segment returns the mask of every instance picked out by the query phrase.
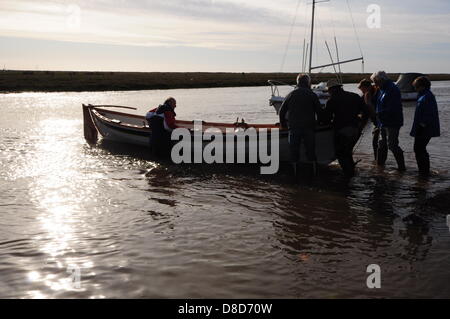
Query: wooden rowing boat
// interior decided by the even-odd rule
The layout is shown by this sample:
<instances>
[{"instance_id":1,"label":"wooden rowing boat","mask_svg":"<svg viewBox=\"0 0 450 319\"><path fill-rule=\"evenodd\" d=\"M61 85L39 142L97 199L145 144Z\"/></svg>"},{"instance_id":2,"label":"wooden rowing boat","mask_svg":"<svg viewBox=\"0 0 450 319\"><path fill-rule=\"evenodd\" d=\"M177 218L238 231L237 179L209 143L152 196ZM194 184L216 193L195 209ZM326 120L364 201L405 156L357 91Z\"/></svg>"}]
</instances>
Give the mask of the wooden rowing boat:
<instances>
[{"instance_id":1,"label":"wooden rowing boat","mask_svg":"<svg viewBox=\"0 0 450 319\"><path fill-rule=\"evenodd\" d=\"M137 109L123 106L99 105L83 105L84 123L84 134L85 138L89 143L94 144L98 142L99 134L103 139L115 142L140 146L145 148L150 147L149 140L151 136L151 130L144 116L126 113L110 109ZM288 134L288 130L279 130L279 126L270 124L230 123L202 122L202 132L206 135L212 130L217 130L226 135L227 132L252 128L256 130L258 140L262 131L267 131L267 140L270 140L274 134L274 130L278 130L279 146L279 157L280 161L289 161ZM336 159L334 145L334 133L331 126L319 126L316 131L316 152L319 164L328 165ZM189 121L177 120L176 125L181 128L187 128L193 135L194 129L194 121ZM306 163L306 156L302 149L301 161ZM248 151L249 139L246 145L246 151ZM205 140L203 147L209 143Z\"/></svg>"}]
</instances>

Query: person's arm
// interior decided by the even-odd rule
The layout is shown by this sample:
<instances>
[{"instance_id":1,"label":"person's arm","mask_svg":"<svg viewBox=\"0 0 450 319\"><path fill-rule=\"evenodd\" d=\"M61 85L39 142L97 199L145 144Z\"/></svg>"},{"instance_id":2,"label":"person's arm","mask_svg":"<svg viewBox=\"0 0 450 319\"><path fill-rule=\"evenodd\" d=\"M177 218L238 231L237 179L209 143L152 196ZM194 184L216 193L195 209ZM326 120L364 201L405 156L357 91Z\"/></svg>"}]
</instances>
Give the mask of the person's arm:
<instances>
[{"instance_id":1,"label":"person's arm","mask_svg":"<svg viewBox=\"0 0 450 319\"><path fill-rule=\"evenodd\" d=\"M280 109L279 118L280 116L280 124L281 128L287 128L287 126L286 115L289 110L289 104L292 94L291 92L290 94L288 94L284 100Z\"/></svg>"},{"instance_id":2,"label":"person's arm","mask_svg":"<svg viewBox=\"0 0 450 319\"><path fill-rule=\"evenodd\" d=\"M368 111L368 115L374 125L377 126L376 109L377 93L373 94L370 94L369 92L365 94L364 95L364 101L366 105L366 110Z\"/></svg>"},{"instance_id":3,"label":"person's arm","mask_svg":"<svg viewBox=\"0 0 450 319\"><path fill-rule=\"evenodd\" d=\"M327 123L328 122L329 122L327 114L325 110L320 102L320 100L317 95L313 92L312 93L312 99L314 111L316 115L316 120L319 125L322 125Z\"/></svg>"},{"instance_id":4,"label":"person's arm","mask_svg":"<svg viewBox=\"0 0 450 319\"><path fill-rule=\"evenodd\" d=\"M174 112L170 111L165 111L164 114L165 122L167 126L168 127L173 130L174 129L178 128L177 127L175 123L176 123Z\"/></svg>"},{"instance_id":5,"label":"person's arm","mask_svg":"<svg viewBox=\"0 0 450 319\"><path fill-rule=\"evenodd\" d=\"M322 106L318 97L314 92L313 94L313 103L315 111L318 117L322 112L323 112L323 110Z\"/></svg>"},{"instance_id":6,"label":"person's arm","mask_svg":"<svg viewBox=\"0 0 450 319\"><path fill-rule=\"evenodd\" d=\"M333 98L330 98L326 103L326 105L324 109L322 109L321 113L322 121L326 124L332 124L334 116L334 107Z\"/></svg>"},{"instance_id":7,"label":"person's arm","mask_svg":"<svg viewBox=\"0 0 450 319\"><path fill-rule=\"evenodd\" d=\"M363 98L359 98L359 108L361 116L362 121L366 123L367 119L372 118L373 121L374 116L374 112L373 112L371 107L365 102Z\"/></svg>"}]
</instances>

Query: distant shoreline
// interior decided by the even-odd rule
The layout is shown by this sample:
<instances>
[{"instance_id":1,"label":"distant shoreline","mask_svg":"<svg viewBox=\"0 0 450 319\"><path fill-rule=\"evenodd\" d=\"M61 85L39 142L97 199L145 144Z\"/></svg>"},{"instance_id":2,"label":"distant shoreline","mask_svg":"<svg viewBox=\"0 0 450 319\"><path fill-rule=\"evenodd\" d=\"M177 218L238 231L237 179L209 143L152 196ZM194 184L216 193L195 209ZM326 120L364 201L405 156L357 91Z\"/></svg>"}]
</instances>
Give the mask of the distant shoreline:
<instances>
[{"instance_id":1,"label":"distant shoreline","mask_svg":"<svg viewBox=\"0 0 450 319\"><path fill-rule=\"evenodd\" d=\"M80 72L58 71L22 71L2 70L0 74L0 93L37 92L75 92L151 90L172 89L203 88L236 87L268 86L267 80L281 81L290 84L294 84L297 73L218 73L196 72L152 72L148 73L140 72ZM356 83L365 78L369 78L371 74L349 73L342 74L344 83ZM335 77L333 73L321 73L313 75L313 81L317 83ZM435 81L450 80L450 74L430 74L430 80ZM389 76L394 80L398 79L399 73L393 73Z\"/></svg>"}]
</instances>

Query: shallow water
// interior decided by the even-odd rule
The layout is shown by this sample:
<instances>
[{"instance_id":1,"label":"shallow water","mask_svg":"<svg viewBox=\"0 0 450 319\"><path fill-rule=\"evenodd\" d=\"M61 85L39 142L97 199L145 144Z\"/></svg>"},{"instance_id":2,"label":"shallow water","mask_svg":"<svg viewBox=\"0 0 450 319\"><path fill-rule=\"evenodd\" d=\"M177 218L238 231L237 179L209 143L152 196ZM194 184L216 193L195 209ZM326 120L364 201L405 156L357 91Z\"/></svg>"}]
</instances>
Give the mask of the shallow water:
<instances>
[{"instance_id":1,"label":"shallow water","mask_svg":"<svg viewBox=\"0 0 450 319\"><path fill-rule=\"evenodd\" d=\"M349 182L344 180L337 165L322 169L318 181L312 186L293 186L288 181L288 173L284 171L273 177L262 177L254 167L213 166L178 166L155 163L143 156L106 143L92 148L84 142L82 130L82 103L138 106L141 115L170 95L178 99L177 118L225 121L235 121L238 116L249 122L272 123L278 121L268 102L270 89L262 87L129 92L72 93L29 93L0 95L0 268L0 298L79 298L205 298L406 297L450 297L450 233L446 223L446 212L422 208L421 202L450 187L448 168L449 161L450 82L436 82L434 88L439 104L443 137L432 140L429 149L435 174L428 183L417 179L411 139L408 135L415 104L405 106L406 126L402 129L401 143L406 152L408 171L404 176L395 173L391 154L385 171L377 169L372 162L369 128L356 152L356 157L360 160L358 176ZM382 289L368 290L366 267L371 264L379 264L382 272ZM80 270L80 287L74 286L70 271L75 267Z\"/></svg>"}]
</instances>

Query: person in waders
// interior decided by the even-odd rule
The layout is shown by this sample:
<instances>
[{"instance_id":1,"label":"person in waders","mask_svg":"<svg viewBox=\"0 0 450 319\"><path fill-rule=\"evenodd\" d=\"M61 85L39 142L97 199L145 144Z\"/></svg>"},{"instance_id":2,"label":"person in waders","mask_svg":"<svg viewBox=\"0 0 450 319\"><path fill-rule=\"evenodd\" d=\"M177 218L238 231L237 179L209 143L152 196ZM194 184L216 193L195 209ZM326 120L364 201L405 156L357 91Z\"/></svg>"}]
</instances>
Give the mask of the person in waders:
<instances>
[{"instance_id":1,"label":"person in waders","mask_svg":"<svg viewBox=\"0 0 450 319\"><path fill-rule=\"evenodd\" d=\"M401 92L397 86L387 75L384 71L375 72L371 77L371 79L380 90L377 101L376 109L377 117L380 129L381 138L378 149L377 164L380 166L384 166L388 155L388 150L392 151L398 166L398 171L402 172L406 171L403 149L399 145L399 133L401 128L404 124L402 99L401 98Z\"/></svg>"},{"instance_id":2,"label":"person in waders","mask_svg":"<svg viewBox=\"0 0 450 319\"><path fill-rule=\"evenodd\" d=\"M410 135L414 138L414 150L420 176L423 177L428 177L430 174L430 159L426 148L432 138L440 136L440 125L438 108L435 96L431 91L431 83L427 77L419 77L412 83L418 93L418 99L414 119L414 121Z\"/></svg>"}]
</instances>

